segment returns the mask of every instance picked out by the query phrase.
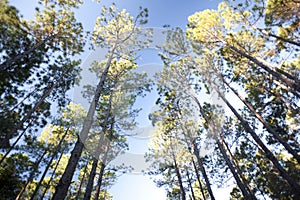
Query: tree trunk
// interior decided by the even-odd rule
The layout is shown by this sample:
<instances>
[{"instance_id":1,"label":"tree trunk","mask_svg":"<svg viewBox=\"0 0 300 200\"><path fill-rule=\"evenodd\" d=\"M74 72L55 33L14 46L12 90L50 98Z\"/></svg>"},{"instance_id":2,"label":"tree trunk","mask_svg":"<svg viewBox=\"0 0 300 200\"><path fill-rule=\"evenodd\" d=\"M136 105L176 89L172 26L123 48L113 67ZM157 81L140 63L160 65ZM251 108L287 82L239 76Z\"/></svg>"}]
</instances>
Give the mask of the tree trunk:
<instances>
[{"instance_id":1,"label":"tree trunk","mask_svg":"<svg viewBox=\"0 0 300 200\"><path fill-rule=\"evenodd\" d=\"M31 123L30 121L27 126L19 136L16 140L10 147L5 154L1 159L0 162L0 166L5 159L15 147L16 145L19 141L24 135L25 134L27 129L30 127Z\"/></svg>"},{"instance_id":2,"label":"tree trunk","mask_svg":"<svg viewBox=\"0 0 300 200\"><path fill-rule=\"evenodd\" d=\"M50 184L52 181L55 173L58 167L62 157L64 154L63 150L62 153L61 153L59 158L58 159L54 169L53 170L53 171L49 180L46 185L45 189L41 197L40 198L40 199L44 199L44 197L46 194L50 186Z\"/></svg>"},{"instance_id":3,"label":"tree trunk","mask_svg":"<svg viewBox=\"0 0 300 200\"><path fill-rule=\"evenodd\" d=\"M300 196L300 186L294 179L290 177L286 170L283 168L274 155L262 141L259 137L255 132L243 118L227 100L219 90L214 86L214 88L222 99L234 114L239 120L240 121L242 126L244 127L245 131L249 133L258 145L267 158L271 161L278 170L279 171L281 176L286 180L293 189L298 198L299 194Z\"/></svg>"},{"instance_id":4,"label":"tree trunk","mask_svg":"<svg viewBox=\"0 0 300 200\"><path fill-rule=\"evenodd\" d=\"M30 54L38 48L43 45L47 43L46 42L50 40L56 36L56 34L55 34L48 36L46 39L42 40L27 50L21 53L13 58L11 58L0 64L0 71L4 71L8 69L9 69L10 65L11 65L15 62L21 59Z\"/></svg>"},{"instance_id":5,"label":"tree trunk","mask_svg":"<svg viewBox=\"0 0 300 200\"><path fill-rule=\"evenodd\" d=\"M300 92L300 81L295 77L287 73L282 70L271 65L263 60L259 58L253 57L233 46L229 44L227 44L229 47L230 48L237 53L251 61L269 73L277 79L284 83L293 89L295 93Z\"/></svg>"},{"instance_id":6,"label":"tree trunk","mask_svg":"<svg viewBox=\"0 0 300 200\"><path fill-rule=\"evenodd\" d=\"M195 141L192 141L192 147L194 152L194 156L195 155L197 159L198 165L200 168L200 170L204 178L207 189L209 194L211 198L211 200L215 200L215 198L212 191L210 182L205 170L202 159L200 157L199 151L195 143Z\"/></svg>"},{"instance_id":7,"label":"tree trunk","mask_svg":"<svg viewBox=\"0 0 300 200\"><path fill-rule=\"evenodd\" d=\"M197 180L199 184L200 189L203 199L204 200L206 200L205 193L201 182L197 167L194 160L193 155L192 158L192 162L194 169L197 179Z\"/></svg>"},{"instance_id":8,"label":"tree trunk","mask_svg":"<svg viewBox=\"0 0 300 200\"><path fill-rule=\"evenodd\" d=\"M246 200L250 200L257 199L252 197L251 196L248 192L245 185L242 182L238 174L237 174L235 169L227 155L223 145L217 138L216 140L217 144L220 151L225 161L231 172L234 177L235 180L243 195L245 199Z\"/></svg>"},{"instance_id":9,"label":"tree trunk","mask_svg":"<svg viewBox=\"0 0 300 200\"><path fill-rule=\"evenodd\" d=\"M65 132L58 145L56 146L55 151L54 151L52 156L45 169L44 170L44 171L32 195L31 194L31 199L29 200L34 200L34 198L38 191L48 171L52 163L52 162L57 155L60 149L63 142L69 131L69 128L67 128ZM63 154L63 149L62 152Z\"/></svg>"},{"instance_id":10,"label":"tree trunk","mask_svg":"<svg viewBox=\"0 0 300 200\"><path fill-rule=\"evenodd\" d=\"M241 96L238 92L231 87L228 82L223 79L223 81L231 90L231 91L235 93L235 94L244 104L255 116L264 126L268 131L269 132L281 143L285 148L298 162L300 165L300 157L297 152L295 152L287 142L283 140L279 134L266 122L260 114L255 111L255 108L242 97Z\"/></svg>"},{"instance_id":11,"label":"tree trunk","mask_svg":"<svg viewBox=\"0 0 300 200\"><path fill-rule=\"evenodd\" d=\"M112 101L113 97L113 93L114 91L112 90L109 98L109 102L107 110L105 115L104 122L102 129L101 134L99 141L97 145L96 154L94 158L93 159L92 169L91 169L88 182L83 200L89 200L91 197L92 192L93 188L94 179L95 177L98 164L99 157L101 153L101 149L103 141L105 136L105 132L107 131L107 128L109 117L111 113Z\"/></svg>"},{"instance_id":12,"label":"tree trunk","mask_svg":"<svg viewBox=\"0 0 300 200\"><path fill-rule=\"evenodd\" d=\"M96 190L94 198L94 200L98 200L99 198L100 193L103 179L105 169L106 165L107 158L109 150L109 145L106 151L102 161L100 170L99 175L98 181L97 183Z\"/></svg>"},{"instance_id":13,"label":"tree trunk","mask_svg":"<svg viewBox=\"0 0 300 200\"><path fill-rule=\"evenodd\" d=\"M88 164L89 162L89 158L84 168L83 175L80 181L80 183L76 197L76 200L80 200L79 199L81 195L81 190L83 183L86 173Z\"/></svg>"},{"instance_id":14,"label":"tree trunk","mask_svg":"<svg viewBox=\"0 0 300 200\"><path fill-rule=\"evenodd\" d=\"M181 196L181 200L186 200L186 198L185 189L184 189L181 175L176 161L175 155L173 153L172 157L173 155L173 160L175 169L176 175L178 179L179 185Z\"/></svg>"},{"instance_id":15,"label":"tree trunk","mask_svg":"<svg viewBox=\"0 0 300 200\"><path fill-rule=\"evenodd\" d=\"M30 174L25 184L17 196L15 200L17 200L21 199L22 196L25 191L27 186L28 186L29 182L30 184L34 178L35 172L36 174L36 169L34 169ZM34 167L37 168L38 168L41 162L48 151L49 150L45 150L38 160L35 162Z\"/></svg>"},{"instance_id":16,"label":"tree trunk","mask_svg":"<svg viewBox=\"0 0 300 200\"><path fill-rule=\"evenodd\" d=\"M236 169L238 174L242 181L244 186L245 186L248 191L249 195L250 195L251 199L256 199L256 198L252 190L244 176L241 169L240 168L236 160L231 152L231 151L224 139L220 134L219 136L221 140L223 145L226 149L229 154L229 156Z\"/></svg>"},{"instance_id":17,"label":"tree trunk","mask_svg":"<svg viewBox=\"0 0 300 200\"><path fill-rule=\"evenodd\" d=\"M22 128L23 128L24 123L30 119L32 115L41 105L44 101L49 95L56 85L55 83L51 83L51 86L48 88L46 90L42 96L32 109L27 113L26 114L22 119L12 130L7 133L5 138L0 142L0 148L2 148L5 144L9 144L9 140L13 137L15 133Z\"/></svg>"},{"instance_id":18,"label":"tree trunk","mask_svg":"<svg viewBox=\"0 0 300 200\"><path fill-rule=\"evenodd\" d=\"M195 196L193 187L192 182L190 178L190 175L187 168L186 169L186 173L188 181L188 182L191 192L193 200L197 200Z\"/></svg>"},{"instance_id":19,"label":"tree trunk","mask_svg":"<svg viewBox=\"0 0 300 200\"><path fill-rule=\"evenodd\" d=\"M80 133L80 137L77 141L72 152L66 168L56 188L56 190L52 199L55 200L61 200L65 198L67 194L68 189L71 183L72 178L74 174L77 164L78 163L83 149L85 140L86 140L91 127L93 122L93 119L98 103L104 84L105 80L107 76L110 65L114 54L115 48L113 48L110 56L106 64L105 69L101 76L101 78L97 86L94 97L91 102L90 105L87 116L86 117L83 124L83 127Z\"/></svg>"}]
</instances>

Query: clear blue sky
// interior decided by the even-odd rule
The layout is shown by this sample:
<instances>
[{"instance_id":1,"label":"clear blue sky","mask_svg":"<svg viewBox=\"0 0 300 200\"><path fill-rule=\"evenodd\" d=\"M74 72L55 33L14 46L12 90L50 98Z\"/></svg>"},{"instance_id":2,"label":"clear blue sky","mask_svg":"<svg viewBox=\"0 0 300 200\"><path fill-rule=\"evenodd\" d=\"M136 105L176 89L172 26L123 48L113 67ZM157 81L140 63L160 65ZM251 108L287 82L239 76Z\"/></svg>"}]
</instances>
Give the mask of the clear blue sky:
<instances>
[{"instance_id":1,"label":"clear blue sky","mask_svg":"<svg viewBox=\"0 0 300 200\"><path fill-rule=\"evenodd\" d=\"M151 0L118 0L114 1L108 0L102 0L100 5L90 0L83 0L84 3L77 12L77 17L84 25L84 29L91 31L93 28L96 17L99 15L102 5L110 5L113 1L119 9L125 9L134 16L137 14L139 6L141 6L149 9L149 22L146 26L153 27L161 27L164 25L171 25L171 27L177 27L185 28L187 23L187 18L194 13L206 9L216 9L220 0ZM141 175L125 175L120 178L110 191L113 195L115 200L162 200L166 199L164 189L158 189L150 179ZM33 19L35 0L10 0L10 2L18 8L25 18ZM146 148L147 140L130 139L130 145L131 149L130 152L142 156ZM156 53L154 50L151 55L144 59L144 63L141 64L157 63ZM88 57L90 52L87 52L82 55L83 62ZM224 195L222 198L222 192L221 192L217 194L216 193L217 199L224 199ZM144 106L148 111L154 102Z\"/></svg>"}]
</instances>

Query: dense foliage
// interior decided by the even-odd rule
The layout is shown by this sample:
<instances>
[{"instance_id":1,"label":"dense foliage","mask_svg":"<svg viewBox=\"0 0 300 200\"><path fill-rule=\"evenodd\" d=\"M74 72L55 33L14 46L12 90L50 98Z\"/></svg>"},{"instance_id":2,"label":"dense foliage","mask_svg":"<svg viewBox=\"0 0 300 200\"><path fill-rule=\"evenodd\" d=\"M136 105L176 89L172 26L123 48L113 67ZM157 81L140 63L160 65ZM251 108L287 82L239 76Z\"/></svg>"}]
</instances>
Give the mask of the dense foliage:
<instances>
[{"instance_id":1,"label":"dense foliage","mask_svg":"<svg viewBox=\"0 0 300 200\"><path fill-rule=\"evenodd\" d=\"M144 173L153 177L157 186L166 188L167 199L214 199L218 187L228 188L231 199L300 199L300 58L299 54L300 4L297 0L254 0L238 1L230 0L220 3L217 9L198 11L188 18L187 29L169 28L165 31L165 44L159 47L163 68L152 81L143 73L137 73L137 52L151 44L151 31L142 28L147 22L149 10L141 8L135 18L125 10L119 10L115 4L108 7L103 6L92 33L85 32L82 23L77 21L74 12L83 4L76 0L39 0L34 20L24 20L18 10L6 0L0 0L0 150L0 199L113 199L108 190L117 180L118 176L131 171L130 166L109 164L128 149L126 132L134 129L139 109L133 104L154 87L159 96L156 102L159 108L148 116L155 128L155 133L151 138L148 151L145 157L150 166ZM89 103L87 111L69 98L68 93L80 80L81 62L78 58L86 48L86 42L94 48L100 47L107 49L105 59L93 62L89 70L96 76L97 84L84 86L84 95Z\"/></svg>"}]
</instances>

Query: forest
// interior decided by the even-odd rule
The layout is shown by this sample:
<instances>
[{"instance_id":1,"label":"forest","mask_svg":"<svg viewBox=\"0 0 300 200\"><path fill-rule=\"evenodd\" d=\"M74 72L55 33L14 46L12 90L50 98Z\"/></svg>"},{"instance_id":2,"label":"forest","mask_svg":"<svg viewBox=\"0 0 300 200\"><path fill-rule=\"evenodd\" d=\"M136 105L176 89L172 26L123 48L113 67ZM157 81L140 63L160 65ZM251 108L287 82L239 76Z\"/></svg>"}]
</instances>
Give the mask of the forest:
<instances>
[{"instance_id":1,"label":"forest","mask_svg":"<svg viewBox=\"0 0 300 200\"><path fill-rule=\"evenodd\" d=\"M132 166L110 164L128 149L128 132L136 127L140 109L134 104L152 92L159 94L155 103L158 108L147 116L155 128L154 134L150 137L148 150L144 157L150 166L142 173L151 177L157 186L165 189L167 200L216 200L216 188L230 188L230 199L235 200L275 199L300 200L300 45L300 2L296 0L226 0L219 3L217 8L201 10L189 16L185 28L164 26L164 43L160 46L158 55L163 65L161 71L150 77L147 73L138 71L139 51L148 47L153 40L154 30L146 25L151 16L148 8L140 7L135 16L113 4L104 7L101 1L95 1L99 7L99 15L95 20L93 32L86 31L83 23L77 19L75 13L85 2L78 0L38 0L33 21L25 19L16 7L7 0L0 0L0 186L0 200L81 199L106 200L115 199L109 190L117 182L119 177L132 171ZM87 50L107 49L103 60L94 60L88 68L98 82L94 85L84 85L83 95L89 104L87 109L73 101L71 93L74 88L82 83L82 61L80 57Z\"/></svg>"}]
</instances>

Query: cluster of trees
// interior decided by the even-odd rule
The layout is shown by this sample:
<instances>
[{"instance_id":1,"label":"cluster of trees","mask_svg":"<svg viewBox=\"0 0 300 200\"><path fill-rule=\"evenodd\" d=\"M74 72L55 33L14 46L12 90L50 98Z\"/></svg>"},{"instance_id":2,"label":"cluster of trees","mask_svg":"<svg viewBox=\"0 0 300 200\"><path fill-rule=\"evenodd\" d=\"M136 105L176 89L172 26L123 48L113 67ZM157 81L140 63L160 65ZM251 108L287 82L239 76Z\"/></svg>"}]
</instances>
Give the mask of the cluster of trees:
<instances>
[{"instance_id":1,"label":"cluster of trees","mask_svg":"<svg viewBox=\"0 0 300 200\"><path fill-rule=\"evenodd\" d=\"M205 10L189 16L187 30L177 28L166 31L166 44L162 45L160 56L165 67L155 78L156 88L160 96L156 103L161 107L149 116L156 128L149 151L146 156L151 165L148 172L155 180L159 187L165 187L169 199L215 199L214 185L219 187L232 186L231 199L300 199L299 108L300 86L299 28L300 4L294 0L248 0L242 3L231 1L220 3L217 10ZM151 33L141 27L147 23L148 11L142 8L135 17L113 5L109 7L103 6L92 33L85 33L82 24L76 20L74 12L82 3L76 0L40 0L34 20L29 21L22 19L17 9L5 0L0 0L0 75L0 139L0 199L113 199L108 189L120 175L130 171L130 167L108 165L111 161L128 148L124 132L133 128L139 110L134 107L135 100L151 90L153 80L148 80L146 74L137 74L136 51L145 47L151 42ZM81 61L76 58L84 51L86 42L108 50L105 60L93 62L89 69L98 77L98 84L86 86L85 96L90 100L87 112L68 98L67 91L79 82ZM204 147L207 142L212 143L207 154ZM215 100L210 101L209 96L214 96Z\"/></svg>"},{"instance_id":2,"label":"cluster of trees","mask_svg":"<svg viewBox=\"0 0 300 200\"><path fill-rule=\"evenodd\" d=\"M157 102L161 109L151 114L150 118L157 127L156 132L151 141L150 149L147 155L148 161L152 163L148 173L155 178L157 184L166 188L169 199L215 199L216 194L211 185L232 188L230 199L299 199L300 194L299 123L300 66L299 13L300 3L292 0L275 0L259 1L240 2L230 1L220 3L217 10L205 10L194 14L189 17L187 30L175 29L170 30L167 37L167 44L163 46L161 55L164 65L163 71L157 78L157 85L160 96ZM214 141L209 150L204 150L205 142Z\"/></svg>"},{"instance_id":3,"label":"cluster of trees","mask_svg":"<svg viewBox=\"0 0 300 200\"><path fill-rule=\"evenodd\" d=\"M112 195L108 193L108 188L116 181L117 177L131 170L129 166L116 166L108 164L128 148L124 131L132 129L136 125L135 118L139 110L132 107L136 99L150 89L151 85L144 74L133 72L137 68L135 50L148 44L148 34L140 28L147 22L148 10L141 8L137 16L133 17L124 10L120 10L113 4L109 7L102 6L101 14L96 20L94 31L90 33L85 32L81 23L76 20L74 13L76 9L80 7L81 2L76 0L40 0L39 5L36 9L35 19L30 21L22 19L16 8L9 4L7 0L2 0L0 13L1 25L1 87L0 114L1 126L0 135L1 139L0 184L0 199L111 199ZM72 103L68 96L67 91L80 81L80 60L76 59L84 49L87 42L91 43L93 48L106 48L108 52L104 60L93 62L89 69L97 76L99 83L95 86L86 86L85 96L89 99L89 108L86 112L82 106ZM88 148L84 148L85 143Z\"/></svg>"}]
</instances>

